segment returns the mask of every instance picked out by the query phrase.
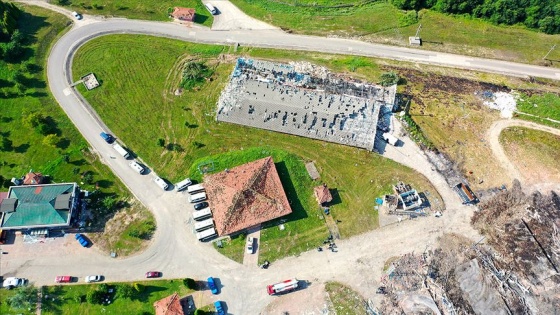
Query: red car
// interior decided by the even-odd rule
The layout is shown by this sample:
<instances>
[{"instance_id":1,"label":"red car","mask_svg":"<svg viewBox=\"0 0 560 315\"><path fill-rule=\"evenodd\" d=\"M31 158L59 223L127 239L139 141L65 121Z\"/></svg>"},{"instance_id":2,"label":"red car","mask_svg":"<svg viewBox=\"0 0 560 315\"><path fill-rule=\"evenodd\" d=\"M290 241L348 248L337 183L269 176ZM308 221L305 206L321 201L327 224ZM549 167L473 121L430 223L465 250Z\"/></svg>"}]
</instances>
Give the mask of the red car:
<instances>
[{"instance_id":1,"label":"red car","mask_svg":"<svg viewBox=\"0 0 560 315\"><path fill-rule=\"evenodd\" d=\"M157 278L162 276L162 273L158 271L150 271L146 273L146 278Z\"/></svg>"},{"instance_id":2,"label":"red car","mask_svg":"<svg viewBox=\"0 0 560 315\"><path fill-rule=\"evenodd\" d=\"M72 276L58 276L55 278L55 282L58 283L68 283L72 282Z\"/></svg>"}]
</instances>

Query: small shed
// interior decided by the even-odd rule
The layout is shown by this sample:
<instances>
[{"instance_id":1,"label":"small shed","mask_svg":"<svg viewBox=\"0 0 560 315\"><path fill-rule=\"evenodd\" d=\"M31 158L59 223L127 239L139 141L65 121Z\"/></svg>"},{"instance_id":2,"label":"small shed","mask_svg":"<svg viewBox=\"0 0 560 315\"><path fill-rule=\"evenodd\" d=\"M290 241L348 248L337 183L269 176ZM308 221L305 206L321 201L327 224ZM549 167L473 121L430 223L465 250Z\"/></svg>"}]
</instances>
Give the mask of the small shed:
<instances>
[{"instance_id":1,"label":"small shed","mask_svg":"<svg viewBox=\"0 0 560 315\"><path fill-rule=\"evenodd\" d=\"M314 189L314 193L315 197L319 204L319 205L323 206L328 203L332 201L332 196L326 184L323 184L323 185L315 187Z\"/></svg>"},{"instance_id":2,"label":"small shed","mask_svg":"<svg viewBox=\"0 0 560 315\"><path fill-rule=\"evenodd\" d=\"M195 16L195 9L191 8L177 7L176 6L171 14L172 17L177 20L190 22L194 22Z\"/></svg>"},{"instance_id":3,"label":"small shed","mask_svg":"<svg viewBox=\"0 0 560 315\"><path fill-rule=\"evenodd\" d=\"M42 184L43 182L44 176L40 173L31 172L27 174L26 174L24 178L23 185L35 185Z\"/></svg>"}]
</instances>

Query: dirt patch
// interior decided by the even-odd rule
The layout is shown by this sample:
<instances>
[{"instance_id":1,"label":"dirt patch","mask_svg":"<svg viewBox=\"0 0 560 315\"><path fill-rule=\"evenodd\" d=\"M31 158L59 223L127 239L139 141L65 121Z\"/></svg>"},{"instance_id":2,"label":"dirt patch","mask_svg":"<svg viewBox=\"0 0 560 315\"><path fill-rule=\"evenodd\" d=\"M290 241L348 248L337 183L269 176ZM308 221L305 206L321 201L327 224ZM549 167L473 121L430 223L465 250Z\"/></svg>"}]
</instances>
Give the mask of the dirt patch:
<instances>
[{"instance_id":1,"label":"dirt patch","mask_svg":"<svg viewBox=\"0 0 560 315\"><path fill-rule=\"evenodd\" d=\"M288 294L276 297L274 302L270 303L263 311L262 314L273 315L295 314L318 315L327 313L329 308L327 294L325 291L325 283L312 283L305 288L299 290Z\"/></svg>"}]
</instances>

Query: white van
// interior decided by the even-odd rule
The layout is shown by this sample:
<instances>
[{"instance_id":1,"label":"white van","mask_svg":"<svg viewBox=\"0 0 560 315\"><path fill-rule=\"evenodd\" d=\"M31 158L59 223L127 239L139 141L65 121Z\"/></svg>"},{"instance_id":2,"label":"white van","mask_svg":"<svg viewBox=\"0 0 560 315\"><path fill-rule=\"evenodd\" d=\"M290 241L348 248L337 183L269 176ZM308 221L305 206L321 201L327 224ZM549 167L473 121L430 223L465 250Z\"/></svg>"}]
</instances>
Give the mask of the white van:
<instances>
[{"instance_id":1,"label":"white van","mask_svg":"<svg viewBox=\"0 0 560 315\"><path fill-rule=\"evenodd\" d=\"M130 168L132 168L140 174L143 174L145 170L142 166L135 161L133 161L128 164L132 167Z\"/></svg>"},{"instance_id":2,"label":"white van","mask_svg":"<svg viewBox=\"0 0 560 315\"><path fill-rule=\"evenodd\" d=\"M200 232L207 229L208 229L212 227L213 229L214 225L212 218L210 218L199 222L197 222L194 224L194 228L196 232Z\"/></svg>"},{"instance_id":3,"label":"white van","mask_svg":"<svg viewBox=\"0 0 560 315\"><path fill-rule=\"evenodd\" d=\"M196 236L199 241L205 241L211 238L216 236L216 232L214 228L212 228L196 233Z\"/></svg>"},{"instance_id":4,"label":"white van","mask_svg":"<svg viewBox=\"0 0 560 315\"><path fill-rule=\"evenodd\" d=\"M192 181L188 178L186 178L186 179L182 181L175 184L175 189L176 191L180 191L186 188L192 184Z\"/></svg>"},{"instance_id":5,"label":"white van","mask_svg":"<svg viewBox=\"0 0 560 315\"><path fill-rule=\"evenodd\" d=\"M205 6L209 12L213 15L216 15L218 12L216 8L211 4L210 3L206 3Z\"/></svg>"},{"instance_id":6,"label":"white van","mask_svg":"<svg viewBox=\"0 0 560 315\"><path fill-rule=\"evenodd\" d=\"M196 194L192 195L189 195L189 202L191 203L195 203L206 200L207 197L205 193L203 192L201 193Z\"/></svg>"},{"instance_id":7,"label":"white van","mask_svg":"<svg viewBox=\"0 0 560 315\"><path fill-rule=\"evenodd\" d=\"M154 178L154 182L161 188L165 191L169 186L164 180L157 176Z\"/></svg>"},{"instance_id":8,"label":"white van","mask_svg":"<svg viewBox=\"0 0 560 315\"><path fill-rule=\"evenodd\" d=\"M130 158L128 157L130 156L128 151L123 148L120 144L116 143L113 146L114 149L122 156L126 159Z\"/></svg>"},{"instance_id":9,"label":"white van","mask_svg":"<svg viewBox=\"0 0 560 315\"><path fill-rule=\"evenodd\" d=\"M196 184L194 185L188 186L187 190L189 194L193 194L204 191L204 186L200 184Z\"/></svg>"},{"instance_id":10,"label":"white van","mask_svg":"<svg viewBox=\"0 0 560 315\"><path fill-rule=\"evenodd\" d=\"M208 219L212 217L212 213L209 207L199 211L195 211L193 214L193 219L196 221L200 221Z\"/></svg>"}]
</instances>

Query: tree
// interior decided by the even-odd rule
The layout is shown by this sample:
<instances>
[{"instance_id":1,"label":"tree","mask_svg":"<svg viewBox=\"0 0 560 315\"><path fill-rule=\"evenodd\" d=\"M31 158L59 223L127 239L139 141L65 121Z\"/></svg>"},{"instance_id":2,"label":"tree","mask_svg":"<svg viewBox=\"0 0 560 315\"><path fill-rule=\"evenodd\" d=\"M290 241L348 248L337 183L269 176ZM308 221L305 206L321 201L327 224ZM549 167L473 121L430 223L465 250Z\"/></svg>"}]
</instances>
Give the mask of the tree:
<instances>
[{"instance_id":1,"label":"tree","mask_svg":"<svg viewBox=\"0 0 560 315\"><path fill-rule=\"evenodd\" d=\"M135 292L134 288L131 285L127 284L118 284L116 290L116 296L117 298L130 299L134 296Z\"/></svg>"},{"instance_id":2,"label":"tree","mask_svg":"<svg viewBox=\"0 0 560 315\"><path fill-rule=\"evenodd\" d=\"M196 283L194 279L190 278L185 278L184 280L183 278L183 283L188 289L195 290L196 288Z\"/></svg>"},{"instance_id":3,"label":"tree","mask_svg":"<svg viewBox=\"0 0 560 315\"><path fill-rule=\"evenodd\" d=\"M43 144L48 146L55 147L59 141L59 138L54 134L49 134L43 138Z\"/></svg>"},{"instance_id":4,"label":"tree","mask_svg":"<svg viewBox=\"0 0 560 315\"><path fill-rule=\"evenodd\" d=\"M380 84L383 86L390 86L398 83L400 79L398 75L396 73L392 72L385 72L387 73L383 73L380 78Z\"/></svg>"},{"instance_id":5,"label":"tree","mask_svg":"<svg viewBox=\"0 0 560 315\"><path fill-rule=\"evenodd\" d=\"M86 295L86 301L91 304L102 304L103 302L104 294L105 293L99 290L95 290L91 289L93 290L88 291Z\"/></svg>"},{"instance_id":6,"label":"tree","mask_svg":"<svg viewBox=\"0 0 560 315\"><path fill-rule=\"evenodd\" d=\"M108 197L103 198L102 203L105 209L106 208L108 210L112 210L115 206L117 202L117 200L115 197L111 196L106 196Z\"/></svg>"},{"instance_id":7,"label":"tree","mask_svg":"<svg viewBox=\"0 0 560 315\"><path fill-rule=\"evenodd\" d=\"M159 138L157 141L158 146L163 147L165 146L165 140L163 138Z\"/></svg>"},{"instance_id":8,"label":"tree","mask_svg":"<svg viewBox=\"0 0 560 315\"><path fill-rule=\"evenodd\" d=\"M13 142L7 137L2 137L2 139L0 142L0 151L11 151L13 148Z\"/></svg>"},{"instance_id":9,"label":"tree","mask_svg":"<svg viewBox=\"0 0 560 315\"><path fill-rule=\"evenodd\" d=\"M37 294L38 290L32 285L28 285L26 286L18 287L16 290L16 294L6 299L8 303L12 308L19 309L25 309L34 308L37 300Z\"/></svg>"},{"instance_id":10,"label":"tree","mask_svg":"<svg viewBox=\"0 0 560 315\"><path fill-rule=\"evenodd\" d=\"M180 86L186 89L191 89L203 82L204 82L205 78L210 77L214 72L209 68L208 68L204 62L194 60L186 63L183 72L183 77Z\"/></svg>"},{"instance_id":11,"label":"tree","mask_svg":"<svg viewBox=\"0 0 560 315\"><path fill-rule=\"evenodd\" d=\"M43 114L39 112L30 112L32 113L25 114L22 118L22 122L26 127L30 128L34 128L38 126L41 122L45 120L45 118Z\"/></svg>"}]
</instances>

